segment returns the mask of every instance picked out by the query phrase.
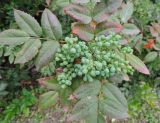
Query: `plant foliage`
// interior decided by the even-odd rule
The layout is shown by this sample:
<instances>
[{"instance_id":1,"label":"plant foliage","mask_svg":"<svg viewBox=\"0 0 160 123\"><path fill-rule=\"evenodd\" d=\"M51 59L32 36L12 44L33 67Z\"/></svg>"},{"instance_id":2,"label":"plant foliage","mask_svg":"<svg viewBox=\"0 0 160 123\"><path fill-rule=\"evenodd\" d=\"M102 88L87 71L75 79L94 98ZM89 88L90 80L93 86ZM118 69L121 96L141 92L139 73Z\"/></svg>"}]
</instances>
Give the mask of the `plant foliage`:
<instances>
[{"instance_id":1,"label":"plant foliage","mask_svg":"<svg viewBox=\"0 0 160 123\"><path fill-rule=\"evenodd\" d=\"M42 22L41 20L42 27L40 27L39 23L30 15L26 13L19 10L14 10L14 13L17 25L19 26L21 30L17 29L10 29L0 33L0 42L2 46L15 47L19 47L19 50L15 53L13 57L15 65L16 63L23 65L28 62L34 59L37 69L39 69L49 64L50 60L52 60L54 55L56 51L59 46L59 40L62 36L62 31L60 23L55 15L47 9L45 9L42 15ZM49 44L53 44L49 46L53 45L52 50L48 51ZM46 55L44 54L48 54L49 51L50 55ZM43 29L43 34L42 32Z\"/></svg>"},{"instance_id":2,"label":"plant foliage","mask_svg":"<svg viewBox=\"0 0 160 123\"><path fill-rule=\"evenodd\" d=\"M106 118L111 119L124 120L128 118L128 104L122 92L113 83L124 80L129 80L128 74L132 75L135 69L139 72L145 74L150 74L149 70L143 62L136 56L134 54L132 47L138 49L137 42L140 38L140 30L131 20L134 10L133 3L129 1L125 3L121 0L84 0L60 1L47 1L47 5L56 3L54 7L59 7L65 10L63 11L77 22L72 23L72 33L79 37L72 36L63 38L62 26L57 18L49 9L45 9L42 14L40 25L37 20L30 15L22 11L14 9L14 13L15 19L19 29L9 29L0 33L0 45L1 55L8 56L10 63L19 64L22 66L31 64L36 67L37 70L42 72L45 75L54 75L48 83L45 79L39 80L41 85L48 87L49 91L40 96L38 108L42 110L55 106L64 109L66 115L65 122L81 122L83 121L87 123L105 123ZM24 103L24 109L19 109L19 100L13 101L13 105L9 106L5 111L7 116L3 119L6 121L13 118L17 114L21 112L26 112L28 116L29 109L25 107L31 106L34 102L31 95L28 93L26 94L31 102ZM155 23L150 29L152 34L159 38L159 32ZM5 85L2 85L0 92L5 89ZM158 52L154 53L155 57L158 57ZM145 61L150 61L146 56ZM151 45L146 44L145 47L149 47ZM67 105L68 109L64 108L64 105ZM14 114L13 110L18 110ZM131 41L134 44L130 44Z\"/></svg>"}]
</instances>

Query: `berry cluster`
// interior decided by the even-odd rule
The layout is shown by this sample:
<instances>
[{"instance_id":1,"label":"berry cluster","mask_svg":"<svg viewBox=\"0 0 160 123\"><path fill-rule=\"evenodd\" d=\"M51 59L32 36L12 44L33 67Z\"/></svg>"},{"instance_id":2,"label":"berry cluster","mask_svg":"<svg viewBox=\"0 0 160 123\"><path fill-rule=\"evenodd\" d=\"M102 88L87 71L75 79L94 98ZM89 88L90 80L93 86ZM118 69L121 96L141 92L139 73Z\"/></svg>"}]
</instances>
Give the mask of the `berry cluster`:
<instances>
[{"instance_id":1,"label":"berry cluster","mask_svg":"<svg viewBox=\"0 0 160 123\"><path fill-rule=\"evenodd\" d=\"M119 43L120 38L121 40L121 36L113 33L112 33L107 36L102 35L95 38L95 40L87 43L85 42L79 41L78 38L68 38L68 37L65 39L66 43L60 48L56 54L56 58L55 59L57 63L57 66L63 68L62 72L58 74L57 78L59 82L62 86L63 89L67 86L65 85L71 85L72 83L72 79L76 77L82 77L84 81L89 81L89 82L93 81L94 78L99 79L105 79L119 73L127 73L132 74L134 69L130 66L128 61L126 61L124 54L127 53L131 53L134 51L129 47L123 47L123 49Z\"/></svg>"}]
</instances>

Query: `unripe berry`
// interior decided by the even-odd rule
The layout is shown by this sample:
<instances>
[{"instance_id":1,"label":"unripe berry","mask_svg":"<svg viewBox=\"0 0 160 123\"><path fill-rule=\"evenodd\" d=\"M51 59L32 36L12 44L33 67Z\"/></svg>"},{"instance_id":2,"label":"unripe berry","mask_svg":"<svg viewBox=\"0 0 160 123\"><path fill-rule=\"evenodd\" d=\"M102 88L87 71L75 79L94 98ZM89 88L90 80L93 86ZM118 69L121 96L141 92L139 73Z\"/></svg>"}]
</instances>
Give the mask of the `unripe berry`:
<instances>
[{"instance_id":1,"label":"unripe berry","mask_svg":"<svg viewBox=\"0 0 160 123\"><path fill-rule=\"evenodd\" d=\"M100 73L100 71L95 71L96 75L99 75Z\"/></svg>"},{"instance_id":2,"label":"unripe berry","mask_svg":"<svg viewBox=\"0 0 160 123\"><path fill-rule=\"evenodd\" d=\"M79 71L78 74L80 76L82 76L82 72Z\"/></svg>"},{"instance_id":3,"label":"unripe berry","mask_svg":"<svg viewBox=\"0 0 160 123\"><path fill-rule=\"evenodd\" d=\"M75 48L71 48L70 52L72 53L76 53L76 49Z\"/></svg>"},{"instance_id":4,"label":"unripe berry","mask_svg":"<svg viewBox=\"0 0 160 123\"><path fill-rule=\"evenodd\" d=\"M111 45L108 41L107 43L106 41L105 46L109 47Z\"/></svg>"},{"instance_id":5,"label":"unripe berry","mask_svg":"<svg viewBox=\"0 0 160 123\"><path fill-rule=\"evenodd\" d=\"M115 73L116 70L114 66L112 66L110 70L112 73Z\"/></svg>"},{"instance_id":6,"label":"unripe berry","mask_svg":"<svg viewBox=\"0 0 160 123\"><path fill-rule=\"evenodd\" d=\"M97 45L101 47L103 45L102 42L98 42Z\"/></svg>"},{"instance_id":7,"label":"unripe berry","mask_svg":"<svg viewBox=\"0 0 160 123\"><path fill-rule=\"evenodd\" d=\"M83 73L85 74L89 71L87 69L83 69Z\"/></svg>"},{"instance_id":8,"label":"unripe berry","mask_svg":"<svg viewBox=\"0 0 160 123\"><path fill-rule=\"evenodd\" d=\"M69 48L67 44L64 44L63 47L64 49L68 49Z\"/></svg>"},{"instance_id":9,"label":"unripe berry","mask_svg":"<svg viewBox=\"0 0 160 123\"><path fill-rule=\"evenodd\" d=\"M66 85L64 84L60 86L62 87L61 88L65 89L66 87Z\"/></svg>"},{"instance_id":10,"label":"unripe berry","mask_svg":"<svg viewBox=\"0 0 160 123\"><path fill-rule=\"evenodd\" d=\"M96 75L96 73L93 69L90 74L91 74L91 76L95 77Z\"/></svg>"}]
</instances>

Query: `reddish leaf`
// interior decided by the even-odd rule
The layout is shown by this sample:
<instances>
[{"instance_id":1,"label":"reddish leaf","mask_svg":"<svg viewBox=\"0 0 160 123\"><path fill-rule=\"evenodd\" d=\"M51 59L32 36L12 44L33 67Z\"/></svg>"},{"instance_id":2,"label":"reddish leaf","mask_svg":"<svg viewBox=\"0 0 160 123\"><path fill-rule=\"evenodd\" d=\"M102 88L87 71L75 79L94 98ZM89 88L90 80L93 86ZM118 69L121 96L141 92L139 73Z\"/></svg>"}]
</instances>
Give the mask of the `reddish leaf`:
<instances>
[{"instance_id":1,"label":"reddish leaf","mask_svg":"<svg viewBox=\"0 0 160 123\"><path fill-rule=\"evenodd\" d=\"M158 37L160 34L160 24L156 23L152 23L152 26L150 26L150 31L153 37Z\"/></svg>"},{"instance_id":2,"label":"reddish leaf","mask_svg":"<svg viewBox=\"0 0 160 123\"><path fill-rule=\"evenodd\" d=\"M91 22L92 18L90 16L90 11L88 9L81 5L69 4L71 5L66 6L64 10L66 14L67 14L73 18L85 24L87 24Z\"/></svg>"},{"instance_id":3,"label":"reddish leaf","mask_svg":"<svg viewBox=\"0 0 160 123\"><path fill-rule=\"evenodd\" d=\"M152 25L155 30L160 34L160 24L158 23L153 23Z\"/></svg>"},{"instance_id":4,"label":"reddish leaf","mask_svg":"<svg viewBox=\"0 0 160 123\"><path fill-rule=\"evenodd\" d=\"M107 4L107 8L105 8L109 11L107 12L112 12L117 10L122 4L122 0L108 0Z\"/></svg>"},{"instance_id":5,"label":"reddish leaf","mask_svg":"<svg viewBox=\"0 0 160 123\"><path fill-rule=\"evenodd\" d=\"M109 18L110 14L107 10L106 7L107 6L103 3L101 3L97 5L96 8L95 10L94 8L93 16L93 20L97 22L98 23L104 22L105 21Z\"/></svg>"},{"instance_id":6,"label":"reddish leaf","mask_svg":"<svg viewBox=\"0 0 160 123\"><path fill-rule=\"evenodd\" d=\"M91 1L89 0L72 0L73 3L78 4L85 4Z\"/></svg>"},{"instance_id":7,"label":"reddish leaf","mask_svg":"<svg viewBox=\"0 0 160 123\"><path fill-rule=\"evenodd\" d=\"M92 40L94 37L93 29L94 31L93 27L92 29L89 25L87 25L80 23L74 23L72 29L72 33L78 35L80 39L81 38L83 40L88 41Z\"/></svg>"},{"instance_id":8,"label":"reddish leaf","mask_svg":"<svg viewBox=\"0 0 160 123\"><path fill-rule=\"evenodd\" d=\"M150 29L150 31L153 37L157 37L159 35L157 31L151 26Z\"/></svg>"},{"instance_id":9,"label":"reddish leaf","mask_svg":"<svg viewBox=\"0 0 160 123\"><path fill-rule=\"evenodd\" d=\"M154 41L155 40L151 39L147 41L149 42L143 46L145 47L143 48L149 49L153 48L155 44L154 45Z\"/></svg>"},{"instance_id":10,"label":"reddish leaf","mask_svg":"<svg viewBox=\"0 0 160 123\"><path fill-rule=\"evenodd\" d=\"M122 2L122 0L109 0L107 3L107 4L103 2L97 4L97 5L93 12L93 20L97 22L98 23L100 23L106 21L112 14L114 12L121 6Z\"/></svg>"},{"instance_id":11,"label":"reddish leaf","mask_svg":"<svg viewBox=\"0 0 160 123\"><path fill-rule=\"evenodd\" d=\"M132 24L127 23L129 24L124 24L124 27L123 25L124 28L123 27L122 33L128 35L138 35L136 34L140 33L140 31L136 25Z\"/></svg>"},{"instance_id":12,"label":"reddish leaf","mask_svg":"<svg viewBox=\"0 0 160 123\"><path fill-rule=\"evenodd\" d=\"M103 22L97 25L97 30L98 28L97 33L98 35L103 34L108 34L109 32L113 32L117 33L121 31L123 29L122 25L114 22Z\"/></svg>"},{"instance_id":13,"label":"reddish leaf","mask_svg":"<svg viewBox=\"0 0 160 123\"><path fill-rule=\"evenodd\" d=\"M124 23L126 23L131 17L134 11L133 7L133 3L129 1L128 0L127 4L126 4L122 7L122 11L120 15L121 21Z\"/></svg>"},{"instance_id":14,"label":"reddish leaf","mask_svg":"<svg viewBox=\"0 0 160 123\"><path fill-rule=\"evenodd\" d=\"M51 2L51 0L46 0L46 4L49 6Z\"/></svg>"},{"instance_id":15,"label":"reddish leaf","mask_svg":"<svg viewBox=\"0 0 160 123\"><path fill-rule=\"evenodd\" d=\"M144 74L148 74L146 75L150 74L150 73L147 67L146 66L139 58L134 55L130 54L126 54L126 58L135 69L140 72Z\"/></svg>"}]
</instances>

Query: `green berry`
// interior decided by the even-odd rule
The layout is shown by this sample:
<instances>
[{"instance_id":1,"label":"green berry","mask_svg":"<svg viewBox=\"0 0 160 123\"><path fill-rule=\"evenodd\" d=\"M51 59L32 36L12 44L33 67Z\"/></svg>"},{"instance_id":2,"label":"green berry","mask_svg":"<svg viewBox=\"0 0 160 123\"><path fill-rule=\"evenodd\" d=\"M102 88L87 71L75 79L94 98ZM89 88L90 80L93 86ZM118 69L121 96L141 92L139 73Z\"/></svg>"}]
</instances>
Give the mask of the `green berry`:
<instances>
[{"instance_id":1,"label":"green berry","mask_svg":"<svg viewBox=\"0 0 160 123\"><path fill-rule=\"evenodd\" d=\"M106 41L105 46L109 47L111 45L108 41L107 43Z\"/></svg>"},{"instance_id":2,"label":"green berry","mask_svg":"<svg viewBox=\"0 0 160 123\"><path fill-rule=\"evenodd\" d=\"M80 76L82 76L82 72L79 71L78 74Z\"/></svg>"},{"instance_id":3,"label":"green berry","mask_svg":"<svg viewBox=\"0 0 160 123\"><path fill-rule=\"evenodd\" d=\"M61 88L65 89L66 87L66 85L64 84L60 86L62 87Z\"/></svg>"},{"instance_id":4,"label":"green berry","mask_svg":"<svg viewBox=\"0 0 160 123\"><path fill-rule=\"evenodd\" d=\"M63 47L64 49L68 49L69 48L67 44L64 44Z\"/></svg>"},{"instance_id":5,"label":"green berry","mask_svg":"<svg viewBox=\"0 0 160 123\"><path fill-rule=\"evenodd\" d=\"M95 71L96 76L97 75L100 75L100 71Z\"/></svg>"},{"instance_id":6,"label":"green berry","mask_svg":"<svg viewBox=\"0 0 160 123\"><path fill-rule=\"evenodd\" d=\"M96 73L93 69L90 74L91 74L91 76L95 77L96 75Z\"/></svg>"},{"instance_id":7,"label":"green berry","mask_svg":"<svg viewBox=\"0 0 160 123\"><path fill-rule=\"evenodd\" d=\"M71 48L70 52L72 53L76 53L76 49L75 48Z\"/></svg>"},{"instance_id":8,"label":"green berry","mask_svg":"<svg viewBox=\"0 0 160 123\"><path fill-rule=\"evenodd\" d=\"M119 38L120 40L121 36L111 32L107 37L105 35L97 36L95 39L95 41L87 43L82 41L79 41L77 37L75 38L71 38L67 37L65 38L66 44L63 45L58 51L55 56L56 66L58 67L62 66L63 68L63 73L57 76L57 79L60 84L65 87L71 85L72 83L73 78L77 77L78 76L82 76L83 80L92 82L95 77L99 79L105 79L123 71L123 73L128 73L132 74L133 73L133 69L125 59L117 54L117 52L122 53L120 54L129 53L133 53L133 50L128 46L123 46L123 49L119 43ZM44 69L43 71L48 74L49 74L51 69ZM77 59L79 59L78 63Z\"/></svg>"}]
</instances>

